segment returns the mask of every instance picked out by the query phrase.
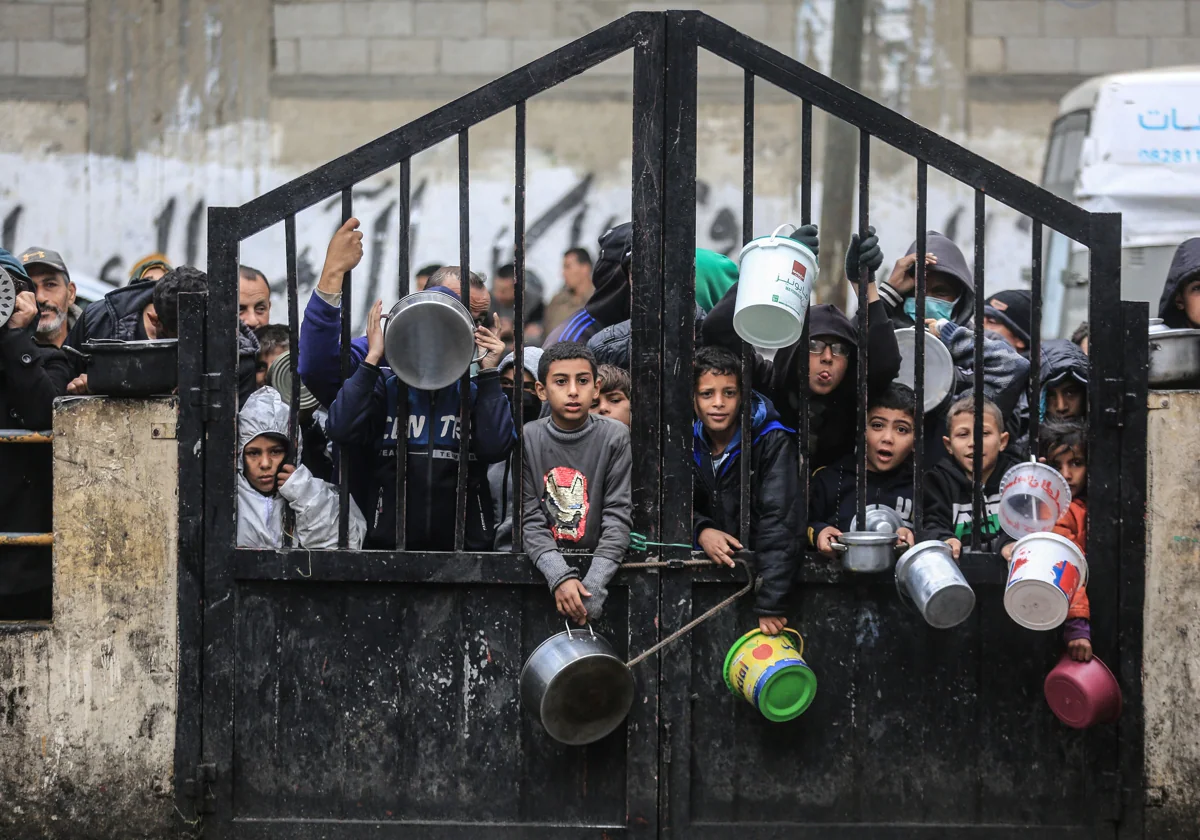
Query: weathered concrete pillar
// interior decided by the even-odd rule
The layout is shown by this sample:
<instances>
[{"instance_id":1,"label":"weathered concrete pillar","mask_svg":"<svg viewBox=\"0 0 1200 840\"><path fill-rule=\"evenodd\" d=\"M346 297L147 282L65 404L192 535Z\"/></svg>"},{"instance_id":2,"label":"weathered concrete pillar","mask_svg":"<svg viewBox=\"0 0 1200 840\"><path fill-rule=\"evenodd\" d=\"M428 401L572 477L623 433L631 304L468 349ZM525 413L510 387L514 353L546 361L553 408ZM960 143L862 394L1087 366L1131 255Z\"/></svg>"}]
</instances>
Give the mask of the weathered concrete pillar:
<instances>
[{"instance_id":1,"label":"weathered concrete pillar","mask_svg":"<svg viewBox=\"0 0 1200 840\"><path fill-rule=\"evenodd\" d=\"M0 630L0 835L6 838L167 837L180 825L175 817L173 770L176 722L178 479L175 432L177 400L167 398L141 401L89 398L62 403L56 411L54 433L54 594L52 623Z\"/></svg>"},{"instance_id":2,"label":"weathered concrete pillar","mask_svg":"<svg viewBox=\"0 0 1200 840\"><path fill-rule=\"evenodd\" d=\"M1200 451L1195 448L1196 429L1200 426L1200 391L1151 392L1149 406L1147 538L1144 643L1145 768L1147 789L1146 838L1195 838L1200 821L1200 523L1197 478L1200 474Z\"/></svg>"}]
</instances>

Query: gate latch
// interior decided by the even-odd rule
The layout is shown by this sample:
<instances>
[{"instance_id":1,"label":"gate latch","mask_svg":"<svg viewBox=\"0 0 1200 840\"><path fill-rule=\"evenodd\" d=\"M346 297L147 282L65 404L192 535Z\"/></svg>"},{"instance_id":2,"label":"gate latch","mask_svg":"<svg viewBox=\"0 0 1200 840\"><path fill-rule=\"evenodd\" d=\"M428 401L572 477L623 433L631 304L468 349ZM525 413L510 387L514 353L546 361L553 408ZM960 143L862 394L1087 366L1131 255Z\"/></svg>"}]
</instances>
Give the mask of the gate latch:
<instances>
[{"instance_id":1,"label":"gate latch","mask_svg":"<svg viewBox=\"0 0 1200 840\"><path fill-rule=\"evenodd\" d=\"M216 412L221 408L220 395L222 383L222 373L207 373L202 376L202 385L191 389L191 406L200 408L204 420L215 420Z\"/></svg>"},{"instance_id":2,"label":"gate latch","mask_svg":"<svg viewBox=\"0 0 1200 840\"><path fill-rule=\"evenodd\" d=\"M217 779L217 769L215 764L201 764L196 766L193 777L185 780L185 788L186 794L195 804L195 810L197 814L211 814L215 812L215 795L212 790L212 785Z\"/></svg>"}]
</instances>

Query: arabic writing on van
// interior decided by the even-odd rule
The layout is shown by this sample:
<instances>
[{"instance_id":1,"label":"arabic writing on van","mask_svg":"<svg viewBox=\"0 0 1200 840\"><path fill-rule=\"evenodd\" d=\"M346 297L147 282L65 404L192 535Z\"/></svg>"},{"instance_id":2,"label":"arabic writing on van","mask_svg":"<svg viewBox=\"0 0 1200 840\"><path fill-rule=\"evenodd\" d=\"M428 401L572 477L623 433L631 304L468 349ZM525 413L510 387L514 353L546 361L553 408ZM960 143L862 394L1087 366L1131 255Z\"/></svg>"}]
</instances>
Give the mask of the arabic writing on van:
<instances>
[{"instance_id":1,"label":"arabic writing on van","mask_svg":"<svg viewBox=\"0 0 1200 840\"><path fill-rule=\"evenodd\" d=\"M1144 131L1170 131L1187 132L1200 131L1200 110L1196 115L1194 124L1190 122L1191 118L1186 113L1181 115L1175 107L1167 111L1152 109L1138 113L1138 124ZM1192 146L1179 146L1168 144L1151 146L1138 144L1137 158L1140 163L1188 164L1200 164L1200 145Z\"/></svg>"}]
</instances>

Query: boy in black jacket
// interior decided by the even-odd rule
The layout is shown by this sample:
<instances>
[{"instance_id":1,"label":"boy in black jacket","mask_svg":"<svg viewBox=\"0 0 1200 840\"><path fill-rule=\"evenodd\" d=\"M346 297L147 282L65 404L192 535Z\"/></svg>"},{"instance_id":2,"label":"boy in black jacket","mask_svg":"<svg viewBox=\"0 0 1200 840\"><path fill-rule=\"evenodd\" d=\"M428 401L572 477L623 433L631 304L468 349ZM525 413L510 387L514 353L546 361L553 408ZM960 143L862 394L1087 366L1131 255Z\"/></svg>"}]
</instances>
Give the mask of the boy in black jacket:
<instances>
[{"instance_id":1,"label":"boy in black jacket","mask_svg":"<svg viewBox=\"0 0 1200 840\"><path fill-rule=\"evenodd\" d=\"M898 530L900 543L913 545L913 477L910 457L915 445L914 420L915 395L911 388L898 382L869 399L866 439L867 457L867 509L882 506L894 509L906 525ZM808 539L811 545L825 555L834 557L831 541L850 528L857 511L856 456L852 452L825 468L818 468L813 474L810 491Z\"/></svg>"},{"instance_id":2,"label":"boy in black jacket","mask_svg":"<svg viewBox=\"0 0 1200 840\"><path fill-rule=\"evenodd\" d=\"M732 554L744 547L734 535L740 524L740 466L744 437L740 423L742 395L739 379L740 359L729 350L718 347L703 347L696 352L694 368L694 405L697 419L694 425L694 461L696 478L693 497L695 543L716 563L733 566ZM755 607L761 632L777 636L788 623L784 612L801 550L797 499L796 449L792 430L782 425L771 402L752 392L752 424L750 449L752 485L751 491L750 548L755 550L761 585L757 590Z\"/></svg>"},{"instance_id":3,"label":"boy in black jacket","mask_svg":"<svg viewBox=\"0 0 1200 840\"><path fill-rule=\"evenodd\" d=\"M973 396L967 396L952 404L947 416L947 434L942 440L951 458L942 461L926 473L924 504L924 532L920 538L942 540L951 546L954 558L958 559L964 545L970 545L977 526L973 521L973 470L975 412ZM978 527L984 550L998 552L1013 540L999 527L1000 482L1005 472L1019 460L1005 451L1009 438L1000 409L986 398L983 402L982 480L986 520Z\"/></svg>"}]
</instances>

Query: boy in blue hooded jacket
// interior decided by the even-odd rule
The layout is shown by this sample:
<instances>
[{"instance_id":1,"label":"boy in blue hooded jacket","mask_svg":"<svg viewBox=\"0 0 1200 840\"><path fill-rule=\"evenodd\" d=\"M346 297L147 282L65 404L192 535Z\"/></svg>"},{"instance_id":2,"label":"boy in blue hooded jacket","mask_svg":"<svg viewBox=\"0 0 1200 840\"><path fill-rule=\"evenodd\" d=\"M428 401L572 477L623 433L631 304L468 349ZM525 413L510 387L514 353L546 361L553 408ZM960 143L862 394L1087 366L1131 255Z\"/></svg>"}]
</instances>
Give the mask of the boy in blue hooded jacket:
<instances>
[{"instance_id":1,"label":"boy in blue hooded jacket","mask_svg":"<svg viewBox=\"0 0 1200 840\"><path fill-rule=\"evenodd\" d=\"M366 450L372 467L362 505L369 525L364 549L393 549L395 544L395 448L400 428L398 376L380 371L379 362L383 359L382 302L377 300L369 313L367 327L368 351L352 376L344 383L330 407L327 432L333 442ZM459 441L460 382L433 392L408 387L408 405L403 417L407 436L406 549L421 551L452 551L454 547ZM505 460L516 438L509 401L503 392L497 367L504 345L488 328L477 327L476 344L488 352L480 361L481 373L470 383L471 436L465 551L491 551L494 539L494 518L487 483L487 465ZM432 291L455 294L445 287L433 287Z\"/></svg>"},{"instance_id":2,"label":"boy in blue hooded jacket","mask_svg":"<svg viewBox=\"0 0 1200 840\"><path fill-rule=\"evenodd\" d=\"M694 452L693 531L696 545L716 563L733 566L733 554L744 547L734 535L740 527L741 471L739 459L744 456L745 438L741 423L740 359L727 348L708 346L696 351L694 366ZM770 401L752 391L752 426L750 435L751 481L750 549L754 550L760 583L756 593L755 608L761 632L777 636L787 624L787 601L802 552L797 489L796 448L792 430L784 426Z\"/></svg>"}]
</instances>

